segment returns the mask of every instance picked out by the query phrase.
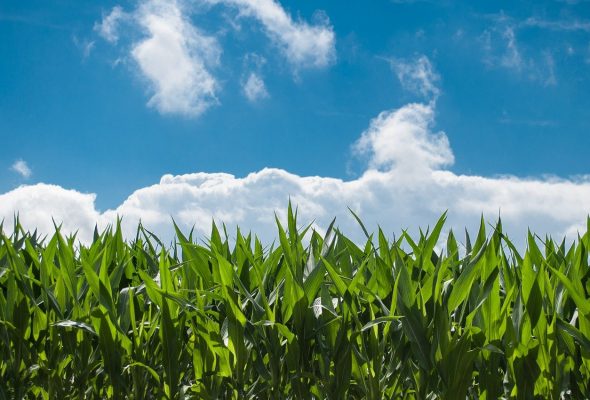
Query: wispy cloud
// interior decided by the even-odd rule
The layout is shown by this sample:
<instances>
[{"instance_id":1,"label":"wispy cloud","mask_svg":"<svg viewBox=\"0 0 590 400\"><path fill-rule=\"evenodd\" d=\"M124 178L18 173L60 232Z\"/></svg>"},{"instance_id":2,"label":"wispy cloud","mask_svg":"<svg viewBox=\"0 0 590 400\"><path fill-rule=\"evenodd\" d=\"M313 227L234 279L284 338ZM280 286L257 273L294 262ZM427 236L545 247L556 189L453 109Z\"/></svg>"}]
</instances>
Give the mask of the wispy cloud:
<instances>
[{"instance_id":1,"label":"wispy cloud","mask_svg":"<svg viewBox=\"0 0 590 400\"><path fill-rule=\"evenodd\" d=\"M434 69L429 59L424 54L413 59L408 60L393 58L389 59L390 65L397 76L400 82L405 89L423 96L428 99L436 99L440 94L440 90L437 86L440 80L440 76Z\"/></svg>"},{"instance_id":2,"label":"wispy cloud","mask_svg":"<svg viewBox=\"0 0 590 400\"><path fill-rule=\"evenodd\" d=\"M443 1L429 0L390 0L392 3L397 4L407 4L426 3L431 3L439 5L442 3L444 3Z\"/></svg>"},{"instance_id":3,"label":"wispy cloud","mask_svg":"<svg viewBox=\"0 0 590 400\"><path fill-rule=\"evenodd\" d=\"M266 86L262 78L255 72L251 72L242 84L242 88L245 96L251 102L255 102L265 98L269 98L269 94L266 88Z\"/></svg>"},{"instance_id":4,"label":"wispy cloud","mask_svg":"<svg viewBox=\"0 0 590 400\"><path fill-rule=\"evenodd\" d=\"M546 73L544 74L545 78L544 84L547 86L554 86L557 84L557 80L555 70L555 63L554 58L550 51L546 50L543 54L544 62Z\"/></svg>"},{"instance_id":5,"label":"wispy cloud","mask_svg":"<svg viewBox=\"0 0 590 400\"><path fill-rule=\"evenodd\" d=\"M119 38L119 26L122 21L128 18L128 15L124 12L122 7L117 5L113 8L109 14L103 16L103 19L99 22L95 23L94 29L100 36L106 40L111 43L116 43Z\"/></svg>"},{"instance_id":6,"label":"wispy cloud","mask_svg":"<svg viewBox=\"0 0 590 400\"><path fill-rule=\"evenodd\" d=\"M32 174L32 170L31 169L28 165L26 161L25 161L21 159L15 161L10 168L13 172L15 172L21 176L22 178L26 179L30 178Z\"/></svg>"},{"instance_id":7,"label":"wispy cloud","mask_svg":"<svg viewBox=\"0 0 590 400\"><path fill-rule=\"evenodd\" d=\"M89 57L95 46L95 41L93 40L83 40L79 39L75 34L72 38L72 39L75 45L82 53L82 59L85 60Z\"/></svg>"},{"instance_id":8,"label":"wispy cloud","mask_svg":"<svg viewBox=\"0 0 590 400\"><path fill-rule=\"evenodd\" d=\"M505 40L506 51L502 55L500 59L502 66L509 68L514 68L518 70L522 69L524 63L519 47L517 43L515 31L512 27L505 27L502 33L502 36Z\"/></svg>"},{"instance_id":9,"label":"wispy cloud","mask_svg":"<svg viewBox=\"0 0 590 400\"><path fill-rule=\"evenodd\" d=\"M545 86L555 86L558 82L554 54L555 50L550 48L531 48L518 41L521 30L531 26L533 19L529 19L525 21L519 21L501 12L500 14L488 15L484 17L492 22L483 32L479 38L483 54L483 62L490 68L503 68L531 81L538 82Z\"/></svg>"},{"instance_id":10,"label":"wispy cloud","mask_svg":"<svg viewBox=\"0 0 590 400\"><path fill-rule=\"evenodd\" d=\"M558 2L565 3L569 5L575 5L583 3L587 3L590 2L590 0L557 0Z\"/></svg>"},{"instance_id":11,"label":"wispy cloud","mask_svg":"<svg viewBox=\"0 0 590 400\"><path fill-rule=\"evenodd\" d=\"M497 121L501 123L507 125L521 125L537 127L548 127L557 125L556 121L543 119L516 119L504 116Z\"/></svg>"},{"instance_id":12,"label":"wispy cloud","mask_svg":"<svg viewBox=\"0 0 590 400\"><path fill-rule=\"evenodd\" d=\"M557 31L581 31L590 32L590 21L587 21L575 19L570 19L550 20L537 17L529 17L520 24L520 26L525 27L535 27L539 28L552 30Z\"/></svg>"},{"instance_id":13,"label":"wispy cloud","mask_svg":"<svg viewBox=\"0 0 590 400\"><path fill-rule=\"evenodd\" d=\"M491 67L501 67L520 71L526 66L527 62L522 56L515 28L511 20L502 14L501 16L496 19L494 24L484 31L480 37L480 41L484 52L484 63Z\"/></svg>"}]
</instances>

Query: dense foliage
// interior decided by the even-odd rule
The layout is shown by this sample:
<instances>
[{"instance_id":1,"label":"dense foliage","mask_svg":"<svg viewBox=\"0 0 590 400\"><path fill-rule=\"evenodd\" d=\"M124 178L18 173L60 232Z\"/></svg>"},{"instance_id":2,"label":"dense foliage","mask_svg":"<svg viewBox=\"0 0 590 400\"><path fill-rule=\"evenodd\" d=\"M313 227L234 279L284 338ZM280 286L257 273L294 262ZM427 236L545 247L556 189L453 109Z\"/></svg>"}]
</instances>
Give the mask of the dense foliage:
<instances>
[{"instance_id":1,"label":"dense foliage","mask_svg":"<svg viewBox=\"0 0 590 400\"><path fill-rule=\"evenodd\" d=\"M88 399L99 398L369 399L396 398L420 399L501 398L588 398L590 394L590 276L588 263L589 233L570 246L529 235L527 250L521 255L502 232L500 221L487 232L483 220L476 240L459 243L451 232L445 242L440 239L445 217L415 241L405 232L391 242L380 231L360 247L331 226L324 237L308 229L297 229L296 217L290 208L286 232L279 222L277 246L265 247L255 238L237 233L229 239L214 226L209 240L202 244L177 230L177 244L167 247L140 225L135 241L124 241L119 225L96 235L89 247L57 232L44 240L16 225L14 233L0 236L0 398Z\"/></svg>"}]
</instances>

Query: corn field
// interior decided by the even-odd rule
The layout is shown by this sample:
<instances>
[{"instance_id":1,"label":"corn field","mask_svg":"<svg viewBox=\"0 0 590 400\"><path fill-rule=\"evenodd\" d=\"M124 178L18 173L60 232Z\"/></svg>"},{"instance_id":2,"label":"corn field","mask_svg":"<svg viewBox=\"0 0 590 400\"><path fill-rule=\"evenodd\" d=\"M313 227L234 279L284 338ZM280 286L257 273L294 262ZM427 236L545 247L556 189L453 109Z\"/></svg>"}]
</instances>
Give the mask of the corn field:
<instances>
[{"instance_id":1,"label":"corn field","mask_svg":"<svg viewBox=\"0 0 590 400\"><path fill-rule=\"evenodd\" d=\"M430 229L413 238L405 232L391 239L380 230L371 236L359 220L367 239L363 245L350 240L332 224L323 237L309 227L300 227L290 206L286 227L277 220L277 242L266 247L253 234L228 233L214 225L207 240L176 230L176 243L167 246L140 224L135 240L124 240L119 223L102 232L95 231L93 243L85 245L58 230L50 238L26 231L17 221L11 233L0 235L0 399L466 399L581 399L590 397L590 276L588 255L590 232L568 245L529 233L525 252L516 248L502 231L501 220L489 226L482 220L478 234L441 237L445 215Z\"/></svg>"}]
</instances>

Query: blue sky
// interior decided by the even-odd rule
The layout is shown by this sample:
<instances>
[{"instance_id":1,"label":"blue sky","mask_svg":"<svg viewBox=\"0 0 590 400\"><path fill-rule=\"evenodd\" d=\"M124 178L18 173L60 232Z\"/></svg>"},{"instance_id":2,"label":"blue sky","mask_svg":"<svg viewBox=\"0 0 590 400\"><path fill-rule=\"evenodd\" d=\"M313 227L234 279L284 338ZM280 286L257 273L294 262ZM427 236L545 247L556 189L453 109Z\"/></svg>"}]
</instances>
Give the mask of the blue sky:
<instances>
[{"instance_id":1,"label":"blue sky","mask_svg":"<svg viewBox=\"0 0 590 400\"><path fill-rule=\"evenodd\" d=\"M0 134L4 149L0 154L0 193L12 193L19 188L49 184L84 194L94 193L93 211L117 210L137 190L159 183L163 175L224 172L242 178L271 166L300 177L313 176L356 182L370 170L386 171L392 166L376 162L378 150L358 151L358 140L381 112L403 109L411 104L431 105L427 136L434 140L442 130L454 159L435 165L458 176L498 179L507 175L543 183L559 178L583 186L589 170L587 151L590 139L590 1L517 2L383 1L322 1L307 2L260 0L180 0L166 4L158 0L116 1L3 1L0 5ZM177 52L157 35L163 31L181 47ZM442 201L435 210L452 207ZM590 210L578 209L582 217Z\"/></svg>"}]
</instances>

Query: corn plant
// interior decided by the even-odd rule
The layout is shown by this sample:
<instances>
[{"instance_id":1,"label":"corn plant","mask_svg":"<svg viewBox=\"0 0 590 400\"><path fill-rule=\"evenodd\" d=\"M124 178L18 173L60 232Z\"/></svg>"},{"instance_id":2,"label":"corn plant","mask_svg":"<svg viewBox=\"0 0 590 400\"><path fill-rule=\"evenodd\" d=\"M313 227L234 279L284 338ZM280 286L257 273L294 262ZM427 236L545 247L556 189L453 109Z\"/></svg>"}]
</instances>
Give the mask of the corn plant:
<instances>
[{"instance_id":1,"label":"corn plant","mask_svg":"<svg viewBox=\"0 0 590 400\"><path fill-rule=\"evenodd\" d=\"M176 242L168 247L140 224L134 240L124 240L119 223L95 235L89 246L78 242L75 235L64 236L57 226L51 238L28 232L16 221L11 234L0 234L0 399L153 399L463 399L581 399L590 397L590 274L588 264L589 232L568 245L528 233L527 248L520 252L503 232L500 220L488 230L483 220L473 242L467 233L462 244L452 231L443 239L444 214L432 228L413 238L406 232L389 240L380 229L372 236L357 218L367 236L365 243L352 242L332 223L324 236L299 225L290 204L285 228L277 218L277 241L265 247L256 236L238 230L231 237L213 223L210 236L205 242L176 228Z\"/></svg>"}]
</instances>

